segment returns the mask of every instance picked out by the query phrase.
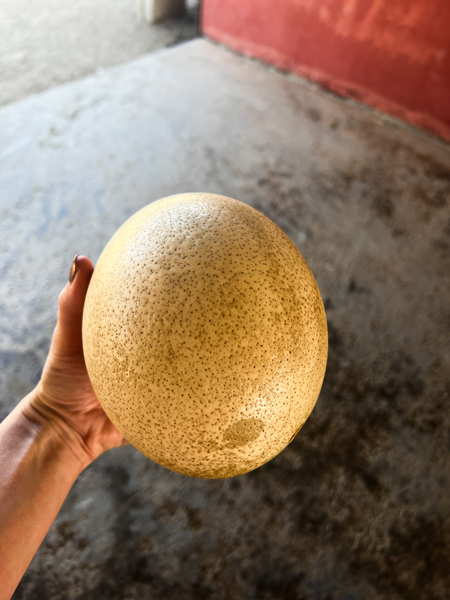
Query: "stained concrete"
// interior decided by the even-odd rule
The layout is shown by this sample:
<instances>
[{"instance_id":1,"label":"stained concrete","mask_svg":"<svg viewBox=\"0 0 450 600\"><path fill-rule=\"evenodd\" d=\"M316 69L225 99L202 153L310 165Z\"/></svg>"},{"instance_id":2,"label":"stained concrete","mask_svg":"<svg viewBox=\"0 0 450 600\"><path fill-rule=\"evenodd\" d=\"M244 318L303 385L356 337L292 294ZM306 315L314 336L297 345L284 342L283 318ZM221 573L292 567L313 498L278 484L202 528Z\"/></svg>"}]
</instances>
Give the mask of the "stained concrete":
<instances>
[{"instance_id":1,"label":"stained concrete","mask_svg":"<svg viewBox=\"0 0 450 600\"><path fill-rule=\"evenodd\" d=\"M37 383L55 322L58 293L65 283L74 253L85 253L95 261L108 239L127 217L149 202L177 192L208 191L238 198L268 215L290 236L310 265L323 296L329 325L330 356L323 389L314 411L297 437L277 458L253 472L230 480L195 480L158 467L131 448L113 450L100 458L80 476L14 597L25 600L238 599L273 600L445 600L450 589L449 418L450 374L450 150L421 134L310 88L298 79L284 75L200 39L4 108L0 113L0 392L2 417Z\"/></svg>"}]
</instances>

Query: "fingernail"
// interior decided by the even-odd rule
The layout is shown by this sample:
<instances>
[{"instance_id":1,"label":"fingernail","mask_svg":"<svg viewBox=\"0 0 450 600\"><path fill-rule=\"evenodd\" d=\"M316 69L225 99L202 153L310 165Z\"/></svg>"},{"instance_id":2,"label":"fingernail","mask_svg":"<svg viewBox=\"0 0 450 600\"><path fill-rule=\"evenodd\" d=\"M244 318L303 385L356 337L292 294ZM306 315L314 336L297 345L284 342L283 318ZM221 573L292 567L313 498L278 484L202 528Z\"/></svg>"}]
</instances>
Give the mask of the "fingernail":
<instances>
[{"instance_id":1,"label":"fingernail","mask_svg":"<svg viewBox=\"0 0 450 600\"><path fill-rule=\"evenodd\" d=\"M69 277L69 283L73 283L74 280L77 273L77 267L76 262L77 258L79 255L77 254L74 259L71 266Z\"/></svg>"}]
</instances>

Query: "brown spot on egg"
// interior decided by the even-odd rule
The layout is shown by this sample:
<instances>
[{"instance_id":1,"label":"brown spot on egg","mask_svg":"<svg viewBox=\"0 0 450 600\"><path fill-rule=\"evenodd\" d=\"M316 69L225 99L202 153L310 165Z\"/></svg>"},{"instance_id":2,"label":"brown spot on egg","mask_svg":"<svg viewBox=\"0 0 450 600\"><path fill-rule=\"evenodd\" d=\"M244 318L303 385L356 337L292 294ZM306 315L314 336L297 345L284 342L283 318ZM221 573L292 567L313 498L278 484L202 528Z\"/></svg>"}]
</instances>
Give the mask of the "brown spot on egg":
<instances>
[{"instance_id":1,"label":"brown spot on egg","mask_svg":"<svg viewBox=\"0 0 450 600\"><path fill-rule=\"evenodd\" d=\"M264 423L259 419L251 418L249 419L243 419L226 429L224 433L223 438L228 448L242 447L256 440L264 429Z\"/></svg>"}]
</instances>

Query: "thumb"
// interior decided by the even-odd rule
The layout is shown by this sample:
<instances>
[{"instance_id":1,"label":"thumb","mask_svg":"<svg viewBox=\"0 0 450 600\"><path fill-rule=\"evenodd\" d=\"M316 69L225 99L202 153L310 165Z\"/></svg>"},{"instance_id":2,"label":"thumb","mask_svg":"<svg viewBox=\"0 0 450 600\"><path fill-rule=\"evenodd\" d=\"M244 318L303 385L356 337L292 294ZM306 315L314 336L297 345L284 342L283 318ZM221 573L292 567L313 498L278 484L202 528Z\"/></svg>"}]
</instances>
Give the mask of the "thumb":
<instances>
[{"instance_id":1,"label":"thumb","mask_svg":"<svg viewBox=\"0 0 450 600\"><path fill-rule=\"evenodd\" d=\"M61 356L68 356L81 353L83 349L82 342L82 321L84 305L87 291L94 269L92 262L86 257L81 255L77 255L72 264L69 281L60 294L58 303L59 307L58 320L53 337L52 344L52 350L57 354Z\"/></svg>"}]
</instances>

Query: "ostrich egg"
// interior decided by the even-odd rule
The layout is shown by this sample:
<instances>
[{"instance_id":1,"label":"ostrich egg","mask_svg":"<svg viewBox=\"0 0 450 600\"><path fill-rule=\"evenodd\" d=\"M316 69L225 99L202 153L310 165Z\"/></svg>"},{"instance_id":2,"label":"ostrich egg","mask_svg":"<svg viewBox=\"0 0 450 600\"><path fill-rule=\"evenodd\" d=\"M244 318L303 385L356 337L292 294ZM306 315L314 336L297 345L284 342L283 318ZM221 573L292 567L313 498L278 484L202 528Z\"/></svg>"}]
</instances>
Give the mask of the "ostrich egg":
<instances>
[{"instance_id":1,"label":"ostrich egg","mask_svg":"<svg viewBox=\"0 0 450 600\"><path fill-rule=\"evenodd\" d=\"M150 204L129 218L110 240L99 259L88 289L83 316L83 344L87 370L97 397L111 421L130 443L153 461L179 473L202 478L224 478L246 473L268 462L289 444L307 419L317 400L325 373L328 345L326 317L318 286L304 258L285 233L262 213L236 200L212 194L194 193L173 196Z\"/></svg>"}]
</instances>

